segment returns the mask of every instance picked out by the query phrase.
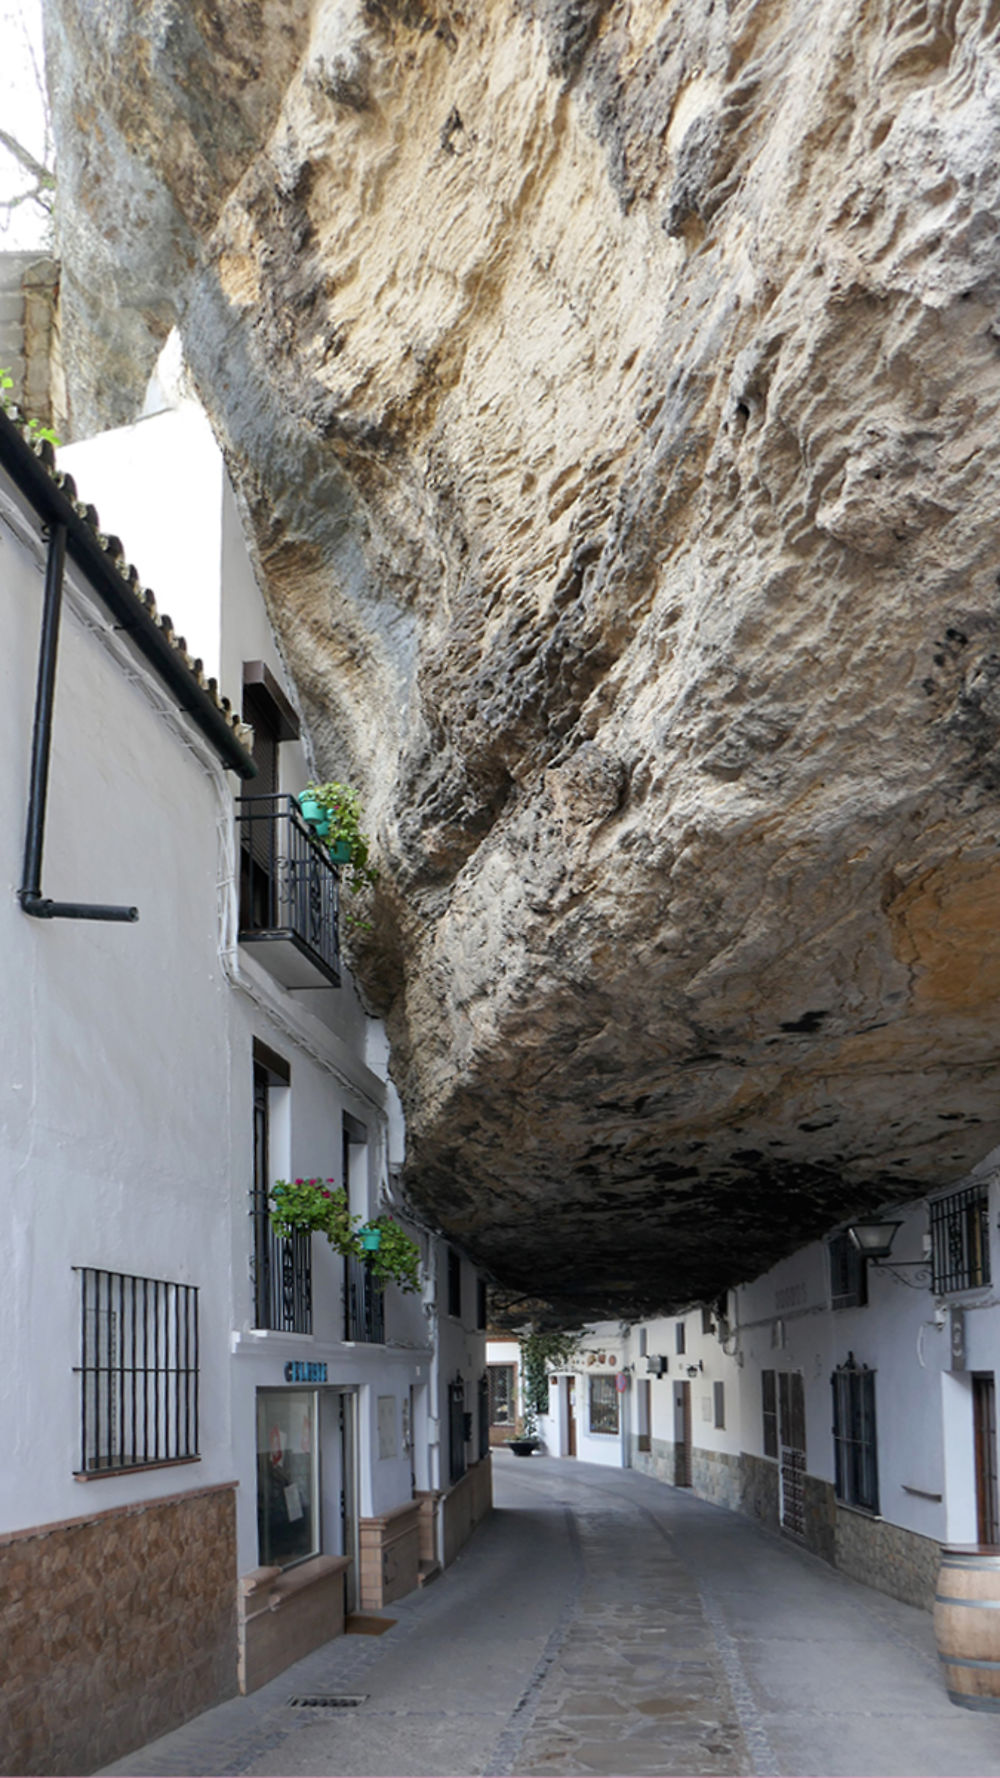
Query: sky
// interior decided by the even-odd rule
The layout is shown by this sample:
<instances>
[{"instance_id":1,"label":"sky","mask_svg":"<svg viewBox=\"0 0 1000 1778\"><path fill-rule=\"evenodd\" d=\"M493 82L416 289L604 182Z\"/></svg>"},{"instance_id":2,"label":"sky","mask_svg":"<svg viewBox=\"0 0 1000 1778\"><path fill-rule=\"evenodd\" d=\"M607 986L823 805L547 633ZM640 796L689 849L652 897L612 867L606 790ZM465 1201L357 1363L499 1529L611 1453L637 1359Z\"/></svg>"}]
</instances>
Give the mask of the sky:
<instances>
[{"instance_id":1,"label":"sky","mask_svg":"<svg viewBox=\"0 0 1000 1778\"><path fill-rule=\"evenodd\" d=\"M42 55L41 0L0 0L0 129L18 139L38 160L46 159L45 107L42 85ZM30 180L0 144L0 251L41 248L47 241L47 222L37 206L26 202L8 211L5 206L30 186Z\"/></svg>"}]
</instances>

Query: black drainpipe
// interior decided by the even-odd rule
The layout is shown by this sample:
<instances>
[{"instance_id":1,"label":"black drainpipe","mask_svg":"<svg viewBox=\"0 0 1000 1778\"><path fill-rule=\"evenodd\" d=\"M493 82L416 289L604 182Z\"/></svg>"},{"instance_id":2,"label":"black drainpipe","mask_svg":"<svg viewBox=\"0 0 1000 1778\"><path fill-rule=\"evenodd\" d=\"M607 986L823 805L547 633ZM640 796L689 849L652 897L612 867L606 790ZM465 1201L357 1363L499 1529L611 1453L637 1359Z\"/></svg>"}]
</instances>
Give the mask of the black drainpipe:
<instances>
[{"instance_id":1,"label":"black drainpipe","mask_svg":"<svg viewBox=\"0 0 1000 1778\"><path fill-rule=\"evenodd\" d=\"M50 526L34 717L29 796L24 854L23 883L18 895L24 913L42 919L62 918L135 923L140 916L136 907L56 901L42 897L41 878L53 708L67 533L65 524L56 521Z\"/></svg>"}]
</instances>

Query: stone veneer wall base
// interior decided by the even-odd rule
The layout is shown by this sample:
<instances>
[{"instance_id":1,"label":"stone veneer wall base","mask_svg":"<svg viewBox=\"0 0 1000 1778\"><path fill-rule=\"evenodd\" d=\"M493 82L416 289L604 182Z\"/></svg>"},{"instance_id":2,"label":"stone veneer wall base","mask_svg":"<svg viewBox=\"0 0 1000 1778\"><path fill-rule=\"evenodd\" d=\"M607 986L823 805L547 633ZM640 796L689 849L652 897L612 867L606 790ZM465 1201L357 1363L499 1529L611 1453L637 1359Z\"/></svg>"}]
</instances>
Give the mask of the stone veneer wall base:
<instances>
[{"instance_id":1,"label":"stone veneer wall base","mask_svg":"<svg viewBox=\"0 0 1000 1778\"><path fill-rule=\"evenodd\" d=\"M0 1628L5 1662L4 1708L0 1722L0 1770L7 1773L56 1775L93 1772L235 1693L237 1684L235 1482L0 1536Z\"/></svg>"}]
</instances>

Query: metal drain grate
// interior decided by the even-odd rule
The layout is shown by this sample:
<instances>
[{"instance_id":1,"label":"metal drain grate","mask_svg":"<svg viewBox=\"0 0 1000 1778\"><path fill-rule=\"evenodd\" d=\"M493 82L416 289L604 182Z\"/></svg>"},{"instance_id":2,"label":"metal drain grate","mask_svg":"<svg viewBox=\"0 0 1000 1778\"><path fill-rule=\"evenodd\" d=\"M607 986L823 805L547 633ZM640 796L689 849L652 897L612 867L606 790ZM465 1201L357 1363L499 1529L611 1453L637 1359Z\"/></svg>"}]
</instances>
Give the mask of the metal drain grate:
<instances>
[{"instance_id":1,"label":"metal drain grate","mask_svg":"<svg viewBox=\"0 0 1000 1778\"><path fill-rule=\"evenodd\" d=\"M289 1706L303 1708L344 1708L355 1707L367 1701L368 1694L361 1695L313 1695L292 1697L288 1701Z\"/></svg>"}]
</instances>

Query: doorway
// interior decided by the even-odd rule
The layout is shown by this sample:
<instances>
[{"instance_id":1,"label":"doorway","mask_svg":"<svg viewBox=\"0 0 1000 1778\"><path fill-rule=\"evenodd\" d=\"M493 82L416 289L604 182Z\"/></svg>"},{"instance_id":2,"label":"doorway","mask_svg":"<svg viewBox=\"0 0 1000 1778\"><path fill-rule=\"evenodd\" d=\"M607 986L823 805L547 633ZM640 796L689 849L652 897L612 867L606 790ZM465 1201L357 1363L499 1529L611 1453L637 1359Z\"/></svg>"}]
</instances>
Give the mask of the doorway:
<instances>
[{"instance_id":1,"label":"doorway","mask_svg":"<svg viewBox=\"0 0 1000 1778\"><path fill-rule=\"evenodd\" d=\"M567 1456L575 1458L577 1454L576 1388L576 1375L569 1375L566 1380L566 1422Z\"/></svg>"},{"instance_id":2,"label":"doorway","mask_svg":"<svg viewBox=\"0 0 1000 1778\"><path fill-rule=\"evenodd\" d=\"M781 1528L795 1538L805 1541L805 1494L806 1448L804 1378L801 1372L781 1372L778 1376L780 1461L779 1466Z\"/></svg>"},{"instance_id":3,"label":"doorway","mask_svg":"<svg viewBox=\"0 0 1000 1778\"><path fill-rule=\"evenodd\" d=\"M996 1399L994 1373L974 1373L972 1378L977 1538L979 1544L996 1545L1000 1536L1000 1515L998 1511Z\"/></svg>"},{"instance_id":4,"label":"doorway","mask_svg":"<svg viewBox=\"0 0 1000 1778\"><path fill-rule=\"evenodd\" d=\"M649 1379L639 1379L636 1395L637 1419L636 1429L637 1437L637 1449L639 1453L648 1453L651 1449L651 1385Z\"/></svg>"},{"instance_id":5,"label":"doorway","mask_svg":"<svg viewBox=\"0 0 1000 1778\"><path fill-rule=\"evenodd\" d=\"M678 1487L691 1487L691 1384L686 1381L674 1385L674 1485Z\"/></svg>"}]
</instances>

